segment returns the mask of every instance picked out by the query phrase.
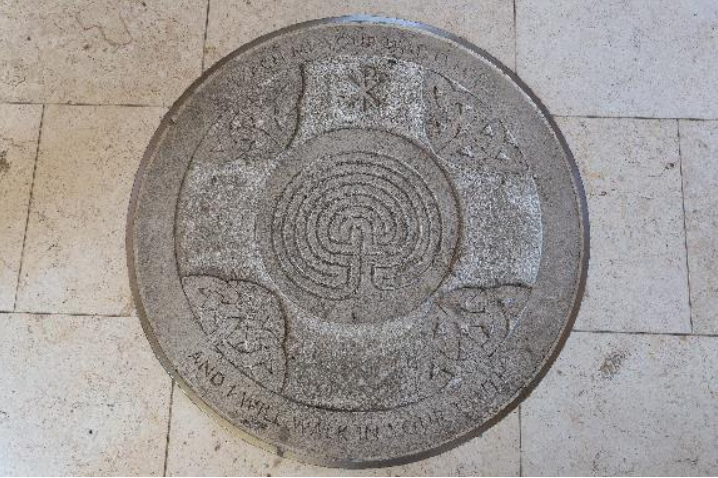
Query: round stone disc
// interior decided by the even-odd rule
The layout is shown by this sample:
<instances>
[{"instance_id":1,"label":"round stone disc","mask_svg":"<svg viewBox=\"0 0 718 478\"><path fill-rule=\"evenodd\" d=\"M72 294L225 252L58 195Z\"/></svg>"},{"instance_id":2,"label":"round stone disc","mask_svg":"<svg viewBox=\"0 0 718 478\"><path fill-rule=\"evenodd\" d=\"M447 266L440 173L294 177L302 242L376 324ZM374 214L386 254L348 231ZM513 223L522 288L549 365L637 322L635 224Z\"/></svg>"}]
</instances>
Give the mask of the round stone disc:
<instances>
[{"instance_id":1,"label":"round stone disc","mask_svg":"<svg viewBox=\"0 0 718 478\"><path fill-rule=\"evenodd\" d=\"M211 414L258 445L298 460L331 466L357 467L398 464L438 453L479 434L509 412L535 386L560 349L576 315L583 290L588 256L588 222L581 182L571 154L548 112L518 78L487 54L460 39L427 26L391 19L351 17L310 22L270 34L237 50L204 74L173 106L153 138L138 174L129 216L128 253L136 302L148 337L160 360L189 396Z\"/></svg>"}]
</instances>

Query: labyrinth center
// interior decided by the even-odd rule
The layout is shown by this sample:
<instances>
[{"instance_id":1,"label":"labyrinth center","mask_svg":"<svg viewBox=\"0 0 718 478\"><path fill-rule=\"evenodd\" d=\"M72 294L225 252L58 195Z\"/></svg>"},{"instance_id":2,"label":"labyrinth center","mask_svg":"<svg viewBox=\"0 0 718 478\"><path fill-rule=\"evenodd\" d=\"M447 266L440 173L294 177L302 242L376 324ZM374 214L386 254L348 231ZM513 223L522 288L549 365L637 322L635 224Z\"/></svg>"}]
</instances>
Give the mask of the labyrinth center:
<instances>
[{"instance_id":1,"label":"labyrinth center","mask_svg":"<svg viewBox=\"0 0 718 478\"><path fill-rule=\"evenodd\" d=\"M260 218L259 239L263 246L263 257L273 278L301 307L328 320L359 323L379 321L409 312L416 307L436 288L449 267L456 243L456 222L457 210L450 184L430 154L401 137L376 131L344 130L325 135L296 154L288 154L269 179L265 214ZM377 153L371 146L383 141L394 146L389 153ZM408 293L412 300L400 300ZM343 138L333 146L329 142ZM372 309L370 314L366 309L368 302ZM363 144L360 149L351 144Z\"/></svg>"}]
</instances>

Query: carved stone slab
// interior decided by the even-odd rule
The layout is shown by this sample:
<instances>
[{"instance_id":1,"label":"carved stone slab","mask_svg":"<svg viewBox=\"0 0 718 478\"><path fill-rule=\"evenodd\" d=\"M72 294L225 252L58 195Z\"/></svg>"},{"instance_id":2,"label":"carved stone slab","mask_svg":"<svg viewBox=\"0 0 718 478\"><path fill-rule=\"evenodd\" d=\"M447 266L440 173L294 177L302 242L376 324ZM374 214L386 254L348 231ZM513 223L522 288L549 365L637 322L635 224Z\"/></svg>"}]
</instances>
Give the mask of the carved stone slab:
<instances>
[{"instance_id":1,"label":"carved stone slab","mask_svg":"<svg viewBox=\"0 0 718 478\"><path fill-rule=\"evenodd\" d=\"M198 80L170 110L149 147L137 179L129 216L128 252L137 304L149 339L161 361L186 392L215 417L277 454L320 464L351 467L397 464L437 453L479 434L511 410L535 385L560 349L577 311L585 278L588 249L586 207L575 163L549 114L512 73L475 47L429 27L396 20L354 17L310 22L269 35L234 52Z\"/></svg>"}]
</instances>

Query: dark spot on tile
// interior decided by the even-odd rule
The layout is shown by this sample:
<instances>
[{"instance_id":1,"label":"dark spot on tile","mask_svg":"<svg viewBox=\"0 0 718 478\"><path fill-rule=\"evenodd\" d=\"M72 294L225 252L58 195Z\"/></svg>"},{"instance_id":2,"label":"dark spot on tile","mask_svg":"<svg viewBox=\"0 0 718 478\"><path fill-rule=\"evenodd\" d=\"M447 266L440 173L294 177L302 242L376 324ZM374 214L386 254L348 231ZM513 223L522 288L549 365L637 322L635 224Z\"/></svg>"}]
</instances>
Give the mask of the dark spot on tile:
<instances>
[{"instance_id":1,"label":"dark spot on tile","mask_svg":"<svg viewBox=\"0 0 718 478\"><path fill-rule=\"evenodd\" d=\"M7 151L0 151L0 178L10 169L10 165L7 159Z\"/></svg>"},{"instance_id":2,"label":"dark spot on tile","mask_svg":"<svg viewBox=\"0 0 718 478\"><path fill-rule=\"evenodd\" d=\"M607 355L604 359L599 369L599 370L603 377L609 379L618 374L627 356L625 352L619 351L614 351Z\"/></svg>"}]
</instances>

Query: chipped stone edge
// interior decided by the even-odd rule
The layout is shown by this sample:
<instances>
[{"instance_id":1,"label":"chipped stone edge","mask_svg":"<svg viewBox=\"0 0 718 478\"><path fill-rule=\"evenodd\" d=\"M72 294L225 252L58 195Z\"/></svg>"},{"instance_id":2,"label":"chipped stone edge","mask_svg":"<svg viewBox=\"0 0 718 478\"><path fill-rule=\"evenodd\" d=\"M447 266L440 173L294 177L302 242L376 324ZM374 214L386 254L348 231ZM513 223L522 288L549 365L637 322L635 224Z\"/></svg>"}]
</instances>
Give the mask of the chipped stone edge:
<instances>
[{"instance_id":1,"label":"chipped stone edge","mask_svg":"<svg viewBox=\"0 0 718 478\"><path fill-rule=\"evenodd\" d=\"M576 161L563 135L548 110L536 95L515 73L484 50L458 36L427 24L402 19L365 15L350 15L312 20L291 25L261 36L243 45L217 62L198 77L173 104L163 118L148 144L135 177L128 210L126 229L126 244L127 262L131 290L143 331L154 353L170 377L194 404L232 434L255 446L273 454L305 464L333 468L360 469L399 466L439 455L481 435L515 410L540 382L551 367L561 351L574 325L585 290L589 261L590 239L590 228L586 195ZM367 461L321 460L308 456L299 455L258 438L237 427L224 418L203 400L187 383L168 359L156 338L142 303L135 269L133 231L137 201L145 171L152 158L152 154L182 106L208 78L234 58L271 39L298 30L329 24L359 24L363 23L385 25L408 29L417 29L450 41L471 52L484 58L512 82L532 101L560 144L566 156L577 200L581 245L579 281L575 290L572 309L564 328L536 376L494 417L465 434L429 450L392 459Z\"/></svg>"}]
</instances>

